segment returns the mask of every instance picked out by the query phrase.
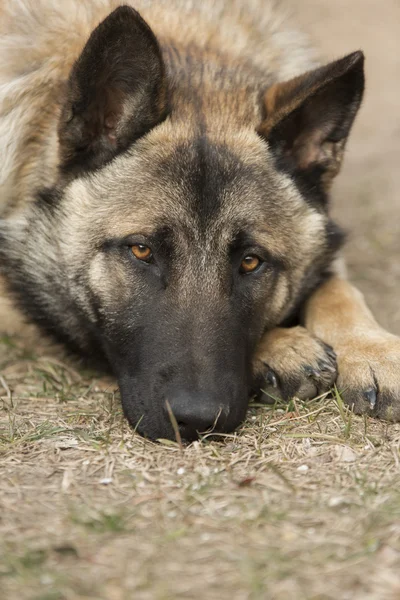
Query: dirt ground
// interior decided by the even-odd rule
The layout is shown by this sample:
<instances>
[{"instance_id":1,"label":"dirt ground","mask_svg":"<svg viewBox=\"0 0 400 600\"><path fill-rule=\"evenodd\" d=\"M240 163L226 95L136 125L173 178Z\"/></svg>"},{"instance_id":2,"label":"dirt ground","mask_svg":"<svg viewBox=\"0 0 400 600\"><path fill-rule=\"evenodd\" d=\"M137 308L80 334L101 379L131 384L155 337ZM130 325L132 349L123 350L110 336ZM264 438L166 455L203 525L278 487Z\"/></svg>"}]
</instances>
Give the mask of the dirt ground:
<instances>
[{"instance_id":1,"label":"dirt ground","mask_svg":"<svg viewBox=\"0 0 400 600\"><path fill-rule=\"evenodd\" d=\"M213 443L204 439L183 450L173 442L154 444L134 435L123 420L114 381L99 377L46 346L21 338L0 337L0 600L397 600L400 596L400 426L352 416L336 395L304 404L294 401L287 407L252 407L242 430ZM400 73L399 0L291 0L299 18L328 60L362 47L367 55L367 94L349 146L345 166L335 189L335 213L351 234L347 252L351 278L361 287L382 324L400 334L400 265L399 258L400 172Z\"/></svg>"}]
</instances>

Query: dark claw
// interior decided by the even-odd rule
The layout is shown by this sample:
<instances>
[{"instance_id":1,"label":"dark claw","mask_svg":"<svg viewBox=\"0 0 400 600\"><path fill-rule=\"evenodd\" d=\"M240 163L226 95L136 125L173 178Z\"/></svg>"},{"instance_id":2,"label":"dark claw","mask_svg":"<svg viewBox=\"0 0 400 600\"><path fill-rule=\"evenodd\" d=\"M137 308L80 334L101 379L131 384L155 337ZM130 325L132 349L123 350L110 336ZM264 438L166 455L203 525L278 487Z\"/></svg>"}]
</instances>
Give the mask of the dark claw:
<instances>
[{"instance_id":1,"label":"dark claw","mask_svg":"<svg viewBox=\"0 0 400 600\"><path fill-rule=\"evenodd\" d=\"M269 370L266 375L265 378L267 382L275 388L279 387L278 386L278 383L277 378L273 371Z\"/></svg>"},{"instance_id":2,"label":"dark claw","mask_svg":"<svg viewBox=\"0 0 400 600\"><path fill-rule=\"evenodd\" d=\"M326 344L323 344L325 352L332 360L336 362L337 356L333 348Z\"/></svg>"},{"instance_id":3,"label":"dark claw","mask_svg":"<svg viewBox=\"0 0 400 600\"><path fill-rule=\"evenodd\" d=\"M333 373L336 372L336 367L329 362L324 360L323 360L319 362L319 367L323 370Z\"/></svg>"},{"instance_id":4,"label":"dark claw","mask_svg":"<svg viewBox=\"0 0 400 600\"><path fill-rule=\"evenodd\" d=\"M364 396L366 400L367 400L372 411L375 408L377 400L377 397L376 390L373 388L370 389L364 392Z\"/></svg>"},{"instance_id":5,"label":"dark claw","mask_svg":"<svg viewBox=\"0 0 400 600\"><path fill-rule=\"evenodd\" d=\"M311 378L318 379L320 378L321 374L322 373L318 370L313 368L313 367L307 365L304 367L304 371L305 371L307 376Z\"/></svg>"}]
</instances>

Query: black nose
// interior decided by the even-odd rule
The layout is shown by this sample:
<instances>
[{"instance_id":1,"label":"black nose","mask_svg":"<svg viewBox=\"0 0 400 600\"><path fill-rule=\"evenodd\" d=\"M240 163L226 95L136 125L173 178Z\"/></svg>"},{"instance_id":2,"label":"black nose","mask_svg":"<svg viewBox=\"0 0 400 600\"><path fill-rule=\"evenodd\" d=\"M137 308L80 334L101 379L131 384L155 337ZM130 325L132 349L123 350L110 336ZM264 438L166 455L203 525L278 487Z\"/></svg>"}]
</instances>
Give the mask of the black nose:
<instances>
[{"instance_id":1,"label":"black nose","mask_svg":"<svg viewBox=\"0 0 400 600\"><path fill-rule=\"evenodd\" d=\"M168 398L168 402L179 428L182 438L188 441L192 441L198 438L198 434L213 431L220 431L223 424L226 420L229 410L209 396L191 392L177 391ZM166 405L167 418L171 419Z\"/></svg>"}]
</instances>

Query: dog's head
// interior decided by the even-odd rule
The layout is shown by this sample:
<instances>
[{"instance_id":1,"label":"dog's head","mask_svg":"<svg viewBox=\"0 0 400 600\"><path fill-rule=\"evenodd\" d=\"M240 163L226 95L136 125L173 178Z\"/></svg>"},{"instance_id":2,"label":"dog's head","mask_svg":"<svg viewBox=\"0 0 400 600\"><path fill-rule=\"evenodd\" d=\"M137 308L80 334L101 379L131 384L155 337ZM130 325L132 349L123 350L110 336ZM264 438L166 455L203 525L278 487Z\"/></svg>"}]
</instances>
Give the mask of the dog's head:
<instances>
[{"instance_id":1,"label":"dog's head","mask_svg":"<svg viewBox=\"0 0 400 600\"><path fill-rule=\"evenodd\" d=\"M59 125L60 173L65 184L63 191L37 203L26 249L33 257L37 244L42 244L45 264L33 267L40 273L41 289L36 285L36 314L45 315L51 326L81 346L99 347L118 377L124 410L131 424L150 438L173 437L176 423L184 439L193 440L199 431L231 431L244 419L250 390L252 355L264 331L284 322L300 309L301 303L326 273L342 238L327 215L326 198L330 181L339 168L343 147L361 100L363 85L363 56L359 52L288 82L267 85L254 76L235 88L230 70L207 76L194 60L186 62L191 76L190 82L165 57L152 31L133 9L121 6L94 30L71 74ZM66 312L49 319L56 303Z\"/></svg>"}]
</instances>

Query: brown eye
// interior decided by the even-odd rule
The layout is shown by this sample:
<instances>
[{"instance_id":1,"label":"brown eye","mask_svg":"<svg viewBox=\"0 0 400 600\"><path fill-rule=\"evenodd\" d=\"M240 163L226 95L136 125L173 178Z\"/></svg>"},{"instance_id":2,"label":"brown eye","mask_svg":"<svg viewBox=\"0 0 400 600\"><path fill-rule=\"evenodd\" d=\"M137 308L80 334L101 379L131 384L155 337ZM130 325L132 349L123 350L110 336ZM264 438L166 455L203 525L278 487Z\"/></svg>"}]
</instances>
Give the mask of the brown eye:
<instances>
[{"instance_id":1,"label":"brown eye","mask_svg":"<svg viewBox=\"0 0 400 600\"><path fill-rule=\"evenodd\" d=\"M241 263L240 268L241 273L250 273L256 270L260 264L261 262L259 258L257 256L253 255L248 255L243 259Z\"/></svg>"},{"instance_id":2,"label":"brown eye","mask_svg":"<svg viewBox=\"0 0 400 600\"><path fill-rule=\"evenodd\" d=\"M152 258L152 252L150 248L148 246L140 244L136 244L131 247L132 252L135 257L139 260L146 262L150 262Z\"/></svg>"}]
</instances>

